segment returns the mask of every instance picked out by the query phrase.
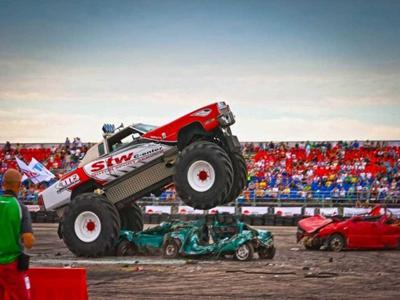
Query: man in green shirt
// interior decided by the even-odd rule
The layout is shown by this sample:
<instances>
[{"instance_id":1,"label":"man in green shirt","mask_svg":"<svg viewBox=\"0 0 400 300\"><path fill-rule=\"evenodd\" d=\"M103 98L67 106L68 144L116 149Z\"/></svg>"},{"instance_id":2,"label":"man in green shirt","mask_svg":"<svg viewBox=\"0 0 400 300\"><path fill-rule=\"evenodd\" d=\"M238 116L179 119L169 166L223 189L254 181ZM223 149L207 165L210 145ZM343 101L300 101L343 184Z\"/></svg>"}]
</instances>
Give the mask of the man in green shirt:
<instances>
[{"instance_id":1,"label":"man in green shirt","mask_svg":"<svg viewBox=\"0 0 400 300\"><path fill-rule=\"evenodd\" d=\"M19 270L17 262L23 250L23 246L30 249L32 247L34 240L29 212L23 204L18 202L17 196L21 182L21 175L17 170L9 169L4 173L3 180L3 185L4 195L0 196L0 299L3 299L6 293L12 299L30 299L29 289L30 289L29 279L24 271Z\"/></svg>"}]
</instances>

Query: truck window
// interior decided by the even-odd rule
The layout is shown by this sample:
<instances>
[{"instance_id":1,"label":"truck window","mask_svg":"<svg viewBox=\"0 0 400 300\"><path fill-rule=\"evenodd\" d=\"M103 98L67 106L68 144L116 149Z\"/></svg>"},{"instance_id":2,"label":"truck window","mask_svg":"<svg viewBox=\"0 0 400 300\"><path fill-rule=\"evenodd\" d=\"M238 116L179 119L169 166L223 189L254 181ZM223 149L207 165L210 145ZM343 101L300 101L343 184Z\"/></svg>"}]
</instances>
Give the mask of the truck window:
<instances>
[{"instance_id":1,"label":"truck window","mask_svg":"<svg viewBox=\"0 0 400 300\"><path fill-rule=\"evenodd\" d=\"M100 156L104 155L105 154L104 143L100 143L98 146L98 152Z\"/></svg>"}]
</instances>

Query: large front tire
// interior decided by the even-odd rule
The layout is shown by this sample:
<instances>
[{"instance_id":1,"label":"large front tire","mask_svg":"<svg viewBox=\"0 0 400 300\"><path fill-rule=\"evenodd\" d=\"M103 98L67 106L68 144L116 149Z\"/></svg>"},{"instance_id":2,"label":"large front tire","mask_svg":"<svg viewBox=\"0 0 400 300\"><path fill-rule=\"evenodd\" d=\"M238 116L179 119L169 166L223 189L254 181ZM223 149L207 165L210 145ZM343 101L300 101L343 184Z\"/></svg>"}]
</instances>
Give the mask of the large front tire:
<instances>
[{"instance_id":1,"label":"large front tire","mask_svg":"<svg viewBox=\"0 0 400 300\"><path fill-rule=\"evenodd\" d=\"M231 162L226 152L221 147L211 142L203 141L199 141L191 144L184 149L178 158L174 180L177 192L181 199L188 205L197 209L210 209L222 203L226 198L231 190L233 179L233 171Z\"/></svg>"},{"instance_id":2,"label":"large front tire","mask_svg":"<svg viewBox=\"0 0 400 300\"><path fill-rule=\"evenodd\" d=\"M65 209L63 217L63 240L71 252L78 256L95 257L100 257L111 253L119 239L120 219L117 210L114 205L107 200L106 197L92 193L84 193L75 197Z\"/></svg>"}]
</instances>

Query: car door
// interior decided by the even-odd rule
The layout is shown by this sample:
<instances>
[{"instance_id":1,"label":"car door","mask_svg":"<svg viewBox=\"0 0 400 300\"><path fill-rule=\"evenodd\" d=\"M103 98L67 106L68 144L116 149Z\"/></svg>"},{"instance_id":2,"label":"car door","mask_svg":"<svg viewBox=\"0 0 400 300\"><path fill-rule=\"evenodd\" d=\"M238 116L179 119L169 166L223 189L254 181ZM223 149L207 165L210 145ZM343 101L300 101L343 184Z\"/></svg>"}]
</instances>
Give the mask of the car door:
<instances>
[{"instance_id":1,"label":"car door","mask_svg":"<svg viewBox=\"0 0 400 300\"><path fill-rule=\"evenodd\" d=\"M358 249L377 248L382 247L380 236L379 222L375 219L371 219L363 217L354 217L348 221L347 236L348 234L348 248Z\"/></svg>"},{"instance_id":2,"label":"car door","mask_svg":"<svg viewBox=\"0 0 400 300\"><path fill-rule=\"evenodd\" d=\"M394 220L389 218L385 215L383 216L382 216L379 223L379 227L381 242L383 248L395 248L399 247L400 243L400 226L396 224L394 224Z\"/></svg>"}]
</instances>

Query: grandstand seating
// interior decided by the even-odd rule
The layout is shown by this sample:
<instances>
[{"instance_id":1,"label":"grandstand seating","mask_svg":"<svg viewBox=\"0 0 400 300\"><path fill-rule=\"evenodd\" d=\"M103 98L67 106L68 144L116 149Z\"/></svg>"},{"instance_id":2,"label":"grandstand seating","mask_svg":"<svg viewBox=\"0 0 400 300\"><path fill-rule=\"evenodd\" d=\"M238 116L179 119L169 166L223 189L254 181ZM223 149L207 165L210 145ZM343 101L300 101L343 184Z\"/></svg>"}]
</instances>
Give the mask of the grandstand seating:
<instances>
[{"instance_id":1,"label":"grandstand seating","mask_svg":"<svg viewBox=\"0 0 400 300\"><path fill-rule=\"evenodd\" d=\"M83 155L87 149L86 145L81 144L79 140L79 145L71 145L71 147L61 144L51 144L53 145L43 147L39 145L33 145L20 146L19 144L11 146L10 144L6 150L6 146L0 148L0 182L1 184L2 175L8 168L19 169L15 158L17 157L23 160L27 165L34 158L46 166L58 178L67 172L77 167L78 161ZM36 203L38 198L38 193L47 187L51 183L34 184L26 180L23 184L20 195L21 199L29 203Z\"/></svg>"},{"instance_id":2,"label":"grandstand seating","mask_svg":"<svg viewBox=\"0 0 400 300\"><path fill-rule=\"evenodd\" d=\"M325 199L376 200L400 199L400 150L399 143L387 144L383 142L360 142L344 143L340 142L300 143L269 143L243 143L243 153L247 161L248 171L248 186L239 198L241 202L283 200ZM49 147L34 147L30 146L20 147L14 146L8 149L0 149L0 176L7 168L18 168L14 157L19 157L28 164L33 157L41 162L50 170L58 176L76 167L77 161L86 151L86 145L79 145L79 157L75 155L76 146L68 147L63 144L57 144ZM29 191L36 193L47 186L41 185L24 184L28 192L22 198L27 199L36 199ZM162 202L176 199L174 189L168 189L159 198Z\"/></svg>"},{"instance_id":3,"label":"grandstand seating","mask_svg":"<svg viewBox=\"0 0 400 300\"><path fill-rule=\"evenodd\" d=\"M342 143L327 143L313 144L303 143L303 145L288 147L284 144L260 147L252 145L245 145L244 152L248 159L249 185L243 196L248 201L255 198L266 199L280 198L285 199L327 198L332 199L365 199L383 200L389 197L399 198L400 182L399 166L400 162L400 147L379 144L371 145L346 145Z\"/></svg>"}]
</instances>

